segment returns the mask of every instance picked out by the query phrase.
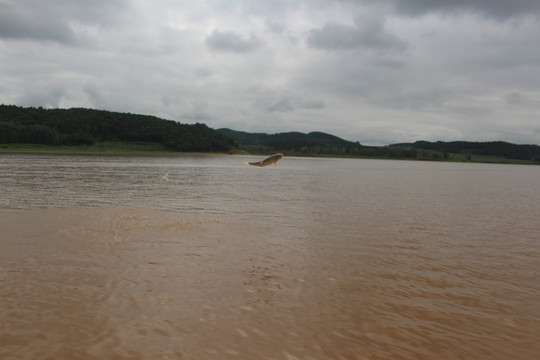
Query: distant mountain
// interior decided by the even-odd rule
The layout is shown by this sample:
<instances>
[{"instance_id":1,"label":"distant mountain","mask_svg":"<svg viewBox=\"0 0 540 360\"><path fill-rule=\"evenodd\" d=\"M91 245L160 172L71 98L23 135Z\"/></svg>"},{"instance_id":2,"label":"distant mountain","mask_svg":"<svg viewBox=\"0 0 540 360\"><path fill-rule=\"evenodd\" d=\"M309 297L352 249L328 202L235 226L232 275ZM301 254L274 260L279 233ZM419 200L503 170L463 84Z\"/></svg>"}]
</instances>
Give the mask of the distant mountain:
<instances>
[{"instance_id":1,"label":"distant mountain","mask_svg":"<svg viewBox=\"0 0 540 360\"><path fill-rule=\"evenodd\" d=\"M445 142L439 141L435 142L421 141L417 141L413 143L401 143L389 145L389 147L400 148L406 148L420 150L430 150L447 153L470 155L478 155L502 157L521 160L530 160L534 162L540 162L540 146L536 145L519 145L501 141L483 142L454 141L450 142Z\"/></svg>"},{"instance_id":2,"label":"distant mountain","mask_svg":"<svg viewBox=\"0 0 540 360\"><path fill-rule=\"evenodd\" d=\"M299 132L287 132L274 134L258 133L251 133L224 128L216 130L220 133L232 139L243 149L250 152L282 152L306 154L329 154L358 155L358 150L363 147L357 142L351 142L330 134L319 132L311 132L307 134Z\"/></svg>"},{"instance_id":3,"label":"distant mountain","mask_svg":"<svg viewBox=\"0 0 540 360\"><path fill-rule=\"evenodd\" d=\"M174 121L161 119L153 116L132 114L80 108L62 109L27 108L9 105L0 105L0 143L9 144L25 143L30 144L61 145L90 145L94 143L110 141L117 142L144 142L161 144L164 148L175 151L198 152L227 152L236 145L231 139L208 127L204 124L181 124Z\"/></svg>"}]
</instances>

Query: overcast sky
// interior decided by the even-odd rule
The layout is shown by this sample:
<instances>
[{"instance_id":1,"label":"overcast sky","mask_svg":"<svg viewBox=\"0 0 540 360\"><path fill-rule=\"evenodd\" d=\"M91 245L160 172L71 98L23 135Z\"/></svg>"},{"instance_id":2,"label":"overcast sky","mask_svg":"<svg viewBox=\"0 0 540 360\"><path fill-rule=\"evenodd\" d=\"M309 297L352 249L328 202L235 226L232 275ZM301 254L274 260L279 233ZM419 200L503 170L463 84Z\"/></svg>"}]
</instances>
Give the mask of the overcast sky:
<instances>
[{"instance_id":1,"label":"overcast sky","mask_svg":"<svg viewBox=\"0 0 540 360\"><path fill-rule=\"evenodd\" d=\"M416 140L502 140L518 143L540 144L540 1L534 0L211 0L204 1L162 0L0 0L0 103L51 108L82 107L153 115L186 123L202 122L215 129L224 127L251 132L322 131L365 144L379 145Z\"/></svg>"}]
</instances>

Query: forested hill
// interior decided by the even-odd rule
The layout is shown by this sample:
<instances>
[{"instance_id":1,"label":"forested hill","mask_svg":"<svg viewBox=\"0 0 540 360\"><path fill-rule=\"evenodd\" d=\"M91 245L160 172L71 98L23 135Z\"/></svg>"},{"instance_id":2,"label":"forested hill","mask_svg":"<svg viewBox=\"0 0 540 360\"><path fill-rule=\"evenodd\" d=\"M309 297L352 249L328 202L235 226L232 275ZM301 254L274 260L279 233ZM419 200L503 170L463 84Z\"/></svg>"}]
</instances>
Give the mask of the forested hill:
<instances>
[{"instance_id":1,"label":"forested hill","mask_svg":"<svg viewBox=\"0 0 540 360\"><path fill-rule=\"evenodd\" d=\"M10 105L0 105L0 143L15 144L19 143L57 145L90 145L94 143L110 141L131 142L147 142L160 144L167 149L175 151L210 152L227 152L236 145L233 140L208 127L204 124L184 124L151 116L81 108L63 109L26 108Z\"/></svg>"},{"instance_id":2,"label":"forested hill","mask_svg":"<svg viewBox=\"0 0 540 360\"><path fill-rule=\"evenodd\" d=\"M535 162L540 161L540 146L536 145L520 145L501 141L483 142L473 142L461 141L445 142L439 141L435 142L421 141L417 141L413 143L402 143L389 145L390 147L401 148L406 148L420 150L428 150L437 151L446 154L481 155L488 156L503 157L511 159L528 160Z\"/></svg>"},{"instance_id":3,"label":"forested hill","mask_svg":"<svg viewBox=\"0 0 540 360\"><path fill-rule=\"evenodd\" d=\"M287 132L274 134L258 133L250 133L223 128L216 130L220 133L233 139L243 149L249 152L282 152L306 154L323 154L346 155L361 155L360 150L364 148L357 142L351 142L343 139L336 136L321 132L311 132L307 134L298 132Z\"/></svg>"},{"instance_id":4,"label":"forested hill","mask_svg":"<svg viewBox=\"0 0 540 360\"><path fill-rule=\"evenodd\" d=\"M150 144L160 149L189 152L229 152L240 149L249 153L262 153L283 152L289 155L320 155L391 158L429 160L500 162L506 159L532 163L540 163L540 145L519 145L501 141L485 142L469 142L463 141L445 142L439 141L435 142L421 141L380 146L364 146L357 142L351 142L330 134L319 132L302 133L298 132L287 132L274 134L254 133L224 129L213 130L204 124L184 124L151 116L81 108L63 109L26 108L10 105L0 105L0 144L34 144L79 146L114 142L135 144L135 146Z\"/></svg>"},{"instance_id":5,"label":"forested hill","mask_svg":"<svg viewBox=\"0 0 540 360\"><path fill-rule=\"evenodd\" d=\"M467 142L463 141L447 142L436 142L418 141L414 143L403 143L384 146L364 146L357 142L348 141L330 134L319 132L312 132L307 134L298 132L289 132L273 134L259 133L251 133L223 128L217 131L231 138L238 144L240 149L253 153L285 152L289 155L329 155L342 156L410 159L444 161L506 162L505 159L515 160L521 162L540 163L540 147L536 145L519 145L500 141L492 142Z\"/></svg>"}]
</instances>

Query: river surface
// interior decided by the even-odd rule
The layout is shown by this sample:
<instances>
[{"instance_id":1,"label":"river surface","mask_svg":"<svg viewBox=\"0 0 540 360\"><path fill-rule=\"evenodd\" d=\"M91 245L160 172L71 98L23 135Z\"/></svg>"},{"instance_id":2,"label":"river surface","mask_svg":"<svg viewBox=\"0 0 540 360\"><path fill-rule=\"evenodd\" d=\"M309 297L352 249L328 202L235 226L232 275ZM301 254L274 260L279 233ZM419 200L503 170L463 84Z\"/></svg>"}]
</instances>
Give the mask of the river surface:
<instances>
[{"instance_id":1,"label":"river surface","mask_svg":"<svg viewBox=\"0 0 540 360\"><path fill-rule=\"evenodd\" d=\"M245 156L143 156L0 153L0 359L537 359L540 355L540 166L335 159L282 158L275 167L255 168L243 163L262 159ZM158 179L168 171L168 181Z\"/></svg>"}]
</instances>

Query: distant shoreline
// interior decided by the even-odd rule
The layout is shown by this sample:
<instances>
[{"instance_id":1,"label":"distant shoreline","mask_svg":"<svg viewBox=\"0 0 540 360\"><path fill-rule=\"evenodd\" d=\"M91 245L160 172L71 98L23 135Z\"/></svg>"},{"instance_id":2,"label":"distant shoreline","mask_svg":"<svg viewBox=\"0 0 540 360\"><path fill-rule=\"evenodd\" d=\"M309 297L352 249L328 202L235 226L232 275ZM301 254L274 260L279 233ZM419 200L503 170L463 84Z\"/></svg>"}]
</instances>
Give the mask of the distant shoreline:
<instances>
[{"instance_id":1,"label":"distant shoreline","mask_svg":"<svg viewBox=\"0 0 540 360\"><path fill-rule=\"evenodd\" d=\"M501 140L482 142L460 141L431 141L419 140L412 143L400 143L381 146L368 146L319 131L313 131L306 134L299 132L285 132L273 134L251 133L224 128L215 130L202 123L185 124L152 116L82 108L60 109L26 108L13 105L0 105L0 151L117 154L156 154L176 156L180 154L238 154L263 156L281 152L287 156L326 158L382 159L452 162L530 164L540 164L540 146L532 144L513 144Z\"/></svg>"},{"instance_id":2,"label":"distant shoreline","mask_svg":"<svg viewBox=\"0 0 540 360\"><path fill-rule=\"evenodd\" d=\"M194 152L172 151L165 149L154 144L120 143L98 143L94 145L66 146L55 146L32 144L0 144L0 153L47 153L70 154L123 155L127 155L131 154L138 155L171 155L169 156L181 155L251 155L240 151L236 152Z\"/></svg>"},{"instance_id":3,"label":"distant shoreline","mask_svg":"<svg viewBox=\"0 0 540 360\"><path fill-rule=\"evenodd\" d=\"M98 143L93 145L67 146L54 146L30 144L0 144L0 154L15 153L37 153L44 154L48 153L72 155L80 154L97 155L137 155L180 156L195 155L206 156L226 156L224 155L237 156L241 155L250 156L262 156L271 155L268 153L250 153L240 150L235 150L231 152L184 152L167 150L154 144L120 143ZM528 161L492 156L472 156L469 158L463 158L458 154L454 154L447 159L434 160L430 159L397 158L391 157L369 156L336 155L324 154L312 154L308 155L294 152L294 153L289 152L284 155L289 156L308 158L362 159L381 160L418 161L450 162L455 163L481 163L504 164L535 165L539 164Z\"/></svg>"}]
</instances>

